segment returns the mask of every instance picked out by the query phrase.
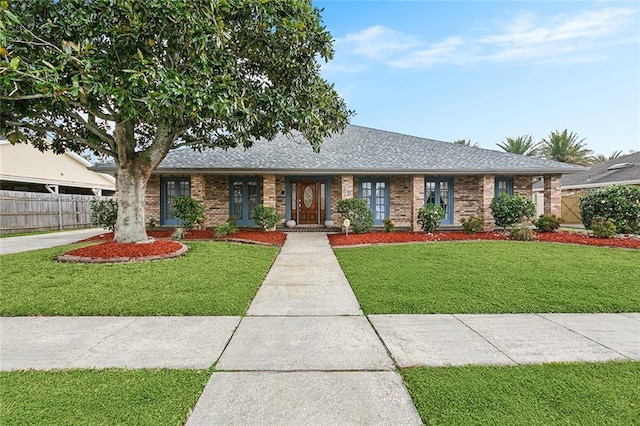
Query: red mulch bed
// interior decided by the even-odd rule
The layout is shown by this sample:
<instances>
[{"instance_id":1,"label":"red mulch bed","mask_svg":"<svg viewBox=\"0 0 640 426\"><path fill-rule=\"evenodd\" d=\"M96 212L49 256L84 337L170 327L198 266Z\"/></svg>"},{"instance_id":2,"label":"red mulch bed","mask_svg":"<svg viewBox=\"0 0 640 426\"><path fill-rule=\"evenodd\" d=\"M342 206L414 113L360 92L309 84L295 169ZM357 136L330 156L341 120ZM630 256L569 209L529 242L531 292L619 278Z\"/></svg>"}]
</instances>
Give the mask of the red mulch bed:
<instances>
[{"instance_id":1,"label":"red mulch bed","mask_svg":"<svg viewBox=\"0 0 640 426\"><path fill-rule=\"evenodd\" d=\"M419 242L474 240L510 240L508 233L498 232L480 232L476 234L468 234L461 232L448 232L436 232L429 234L413 232L396 232L392 233L376 232L361 234L329 234L329 240L331 245L335 247L341 246ZM624 248L640 249L640 238L619 236L615 238L597 238L582 232L535 232L538 241L601 246Z\"/></svg>"},{"instance_id":2,"label":"red mulch bed","mask_svg":"<svg viewBox=\"0 0 640 426\"><path fill-rule=\"evenodd\" d=\"M146 232L150 237L155 238L156 242L139 244L133 243L113 243L113 232L106 233L80 241L83 242L102 242L102 243L73 250L64 254L64 256L79 257L91 259L102 259L106 261L114 259L141 259L170 257L182 248L182 244L172 241L162 240L171 238L173 230L155 230ZM222 238L216 238L214 230L192 230L187 232L183 240L224 240L258 244L283 246L287 234L281 232L270 232L247 230L241 230Z\"/></svg>"},{"instance_id":3,"label":"red mulch bed","mask_svg":"<svg viewBox=\"0 0 640 426\"><path fill-rule=\"evenodd\" d=\"M147 243L122 243L106 242L85 247L69 251L58 257L60 261L95 263L110 262L121 262L133 260L154 260L178 256L186 252L187 248L180 242L155 240Z\"/></svg>"}]
</instances>

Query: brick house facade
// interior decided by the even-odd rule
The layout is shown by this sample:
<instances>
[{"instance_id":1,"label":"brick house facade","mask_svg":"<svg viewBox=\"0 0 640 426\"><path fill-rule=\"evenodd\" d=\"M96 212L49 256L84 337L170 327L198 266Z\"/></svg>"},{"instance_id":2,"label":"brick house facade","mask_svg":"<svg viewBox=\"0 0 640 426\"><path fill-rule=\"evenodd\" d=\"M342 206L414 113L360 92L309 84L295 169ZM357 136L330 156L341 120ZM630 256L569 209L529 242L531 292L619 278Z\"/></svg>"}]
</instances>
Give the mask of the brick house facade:
<instances>
[{"instance_id":1,"label":"brick house facade","mask_svg":"<svg viewBox=\"0 0 640 426\"><path fill-rule=\"evenodd\" d=\"M461 220L476 214L485 220L485 230L493 230L493 222L489 206L495 195L495 175L480 175L478 176L454 176L452 180L453 202L451 206L453 219L447 226L457 227L461 225ZM419 230L417 219L417 212L425 203L425 180L431 177L427 175L393 175L378 178L388 183L389 208L383 217L391 219L397 228ZM190 195L205 207L205 227L213 227L225 221L231 214L230 206L231 202L230 188L238 176L230 175L214 175L193 174L163 176L164 179L178 178L190 181ZM296 183L295 176L266 175L241 177L255 179L259 184L260 203L275 208L281 220L280 225L291 219L291 213L287 211L287 203L292 202L287 197L286 178L292 179ZM360 183L368 178L355 175L331 176L328 192L330 196L330 213L327 217L334 222L335 226L341 226L340 218L334 208L342 198L359 197ZM147 219L159 225L173 225L164 223L161 214L161 175L153 175L148 183L145 209ZM560 215L560 194L559 187L560 175L545 175L544 179L548 184L549 201L544 204L549 207L544 212ZM500 176L513 180L513 192L532 197L532 176ZM314 225L324 225L319 222Z\"/></svg>"},{"instance_id":2,"label":"brick house facade","mask_svg":"<svg viewBox=\"0 0 640 426\"><path fill-rule=\"evenodd\" d=\"M356 197L366 199L374 212L375 226L382 226L384 219L390 218L397 228L418 230L417 215L419 208L429 202L442 205L447 214L441 227L456 227L473 214L483 217L485 230L494 229L489 205L498 192L518 193L532 198L532 180L542 178L544 185L545 212L560 215L560 182L563 173L574 173L584 170L578 166L416 137L350 125L343 133L326 139L320 153L313 153L308 144L280 136L273 141L258 141L249 149L216 150L199 153L189 150L171 151L147 183L145 218L161 226L174 226L178 223L172 218L171 199L178 195L189 195L202 203L205 209L205 226L214 227L233 215L240 226L253 226L249 211L258 203L275 208L283 225L288 221L298 226L323 227L327 220L341 227L340 217L334 209L341 199Z\"/></svg>"}]
</instances>

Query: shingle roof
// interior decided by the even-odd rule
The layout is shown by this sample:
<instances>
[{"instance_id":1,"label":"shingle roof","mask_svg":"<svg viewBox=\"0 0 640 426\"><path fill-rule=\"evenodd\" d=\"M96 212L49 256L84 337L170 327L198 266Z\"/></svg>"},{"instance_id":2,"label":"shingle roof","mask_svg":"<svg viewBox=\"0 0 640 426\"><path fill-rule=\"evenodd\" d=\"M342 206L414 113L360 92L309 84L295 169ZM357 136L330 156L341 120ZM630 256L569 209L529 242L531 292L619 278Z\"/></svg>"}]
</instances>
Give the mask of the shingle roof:
<instances>
[{"instance_id":1,"label":"shingle roof","mask_svg":"<svg viewBox=\"0 0 640 426\"><path fill-rule=\"evenodd\" d=\"M412 173L435 174L475 174L480 173L499 174L513 174L574 173L582 171L582 167L573 165L474 147L467 146L353 125L348 125L342 134L336 134L324 140L320 153L314 153L309 143L301 137L295 138L280 136L273 141L259 140L248 150L242 148L206 150L201 153L188 149L181 149L170 152L156 169L159 173L182 172L227 173L252 173L326 174L339 173L368 174L404 174Z\"/></svg>"},{"instance_id":2,"label":"shingle roof","mask_svg":"<svg viewBox=\"0 0 640 426\"><path fill-rule=\"evenodd\" d=\"M563 187L597 186L615 183L640 183L640 152L630 154L592 165L588 170L577 174L564 176L561 183Z\"/></svg>"}]
</instances>

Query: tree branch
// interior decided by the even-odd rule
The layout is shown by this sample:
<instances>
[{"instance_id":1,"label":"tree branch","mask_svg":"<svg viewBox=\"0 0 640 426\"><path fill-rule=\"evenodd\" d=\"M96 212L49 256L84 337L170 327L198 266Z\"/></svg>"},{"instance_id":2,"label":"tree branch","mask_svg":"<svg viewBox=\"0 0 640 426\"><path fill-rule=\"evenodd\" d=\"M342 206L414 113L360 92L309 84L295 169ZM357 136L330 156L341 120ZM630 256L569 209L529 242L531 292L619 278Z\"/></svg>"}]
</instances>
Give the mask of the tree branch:
<instances>
[{"instance_id":1,"label":"tree branch","mask_svg":"<svg viewBox=\"0 0 640 426\"><path fill-rule=\"evenodd\" d=\"M69 116L73 118L88 129L90 132L96 136L110 147L113 148L114 144L113 138L107 134L98 127L95 122L91 122L86 120L75 111L68 111Z\"/></svg>"}]
</instances>

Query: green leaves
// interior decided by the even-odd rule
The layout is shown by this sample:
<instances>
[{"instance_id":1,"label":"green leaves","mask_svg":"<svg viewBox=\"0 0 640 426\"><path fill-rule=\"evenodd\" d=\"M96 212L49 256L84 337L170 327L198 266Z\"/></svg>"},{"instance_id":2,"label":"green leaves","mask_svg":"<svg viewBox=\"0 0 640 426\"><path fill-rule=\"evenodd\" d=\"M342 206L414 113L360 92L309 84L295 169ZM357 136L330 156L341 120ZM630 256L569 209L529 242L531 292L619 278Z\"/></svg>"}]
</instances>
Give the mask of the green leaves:
<instances>
[{"instance_id":1,"label":"green leaves","mask_svg":"<svg viewBox=\"0 0 640 426\"><path fill-rule=\"evenodd\" d=\"M517 194L511 195L504 193L495 197L492 201L490 207L496 226L505 227L520 223L526 218L534 216L536 211L535 209L535 205L531 199L521 194Z\"/></svg>"}]
</instances>

